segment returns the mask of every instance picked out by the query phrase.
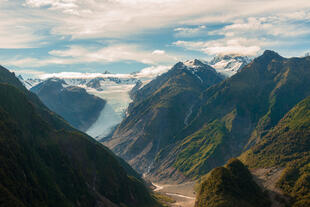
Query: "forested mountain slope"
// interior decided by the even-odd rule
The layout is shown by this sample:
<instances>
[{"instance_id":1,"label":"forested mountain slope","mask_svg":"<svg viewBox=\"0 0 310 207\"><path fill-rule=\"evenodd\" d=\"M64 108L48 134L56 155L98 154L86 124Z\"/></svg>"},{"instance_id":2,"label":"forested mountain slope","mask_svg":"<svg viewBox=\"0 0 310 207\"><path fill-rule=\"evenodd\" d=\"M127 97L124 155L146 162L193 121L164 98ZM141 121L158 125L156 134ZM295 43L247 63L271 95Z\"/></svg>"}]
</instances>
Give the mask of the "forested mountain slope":
<instances>
[{"instance_id":1,"label":"forested mountain slope","mask_svg":"<svg viewBox=\"0 0 310 207\"><path fill-rule=\"evenodd\" d=\"M4 206L118 206L157 206L158 204L152 197L140 178L128 165L114 155L105 147L88 136L72 128L60 118L46 108L35 95L25 89L12 73L4 68L0 68L0 141L1 145L0 154L0 204Z\"/></svg>"}]
</instances>

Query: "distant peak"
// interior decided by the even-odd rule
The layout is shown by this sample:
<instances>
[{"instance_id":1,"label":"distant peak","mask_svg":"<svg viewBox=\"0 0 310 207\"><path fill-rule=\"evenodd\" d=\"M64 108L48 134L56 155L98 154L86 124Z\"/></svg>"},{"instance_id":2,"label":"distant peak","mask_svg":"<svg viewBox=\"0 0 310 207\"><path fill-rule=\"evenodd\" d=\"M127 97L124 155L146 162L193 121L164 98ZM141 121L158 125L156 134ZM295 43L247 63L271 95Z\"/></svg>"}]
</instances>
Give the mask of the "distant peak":
<instances>
[{"instance_id":1,"label":"distant peak","mask_svg":"<svg viewBox=\"0 0 310 207\"><path fill-rule=\"evenodd\" d=\"M193 62L196 66L197 65L203 64L203 62L197 59L194 59Z\"/></svg>"},{"instance_id":2,"label":"distant peak","mask_svg":"<svg viewBox=\"0 0 310 207\"><path fill-rule=\"evenodd\" d=\"M21 75L18 75L17 78L21 80L25 80L24 79Z\"/></svg>"},{"instance_id":3,"label":"distant peak","mask_svg":"<svg viewBox=\"0 0 310 207\"><path fill-rule=\"evenodd\" d=\"M195 60L188 60L184 62L184 66L185 65L189 67L194 67L205 66L205 64L201 61L197 59L193 59Z\"/></svg>"},{"instance_id":4,"label":"distant peak","mask_svg":"<svg viewBox=\"0 0 310 207\"><path fill-rule=\"evenodd\" d=\"M175 68L181 68L185 67L185 64L182 62L178 62L172 67Z\"/></svg>"},{"instance_id":5,"label":"distant peak","mask_svg":"<svg viewBox=\"0 0 310 207\"><path fill-rule=\"evenodd\" d=\"M282 58L279 54L274 51L270 50L265 50L262 56L264 56L274 58L280 58L278 57Z\"/></svg>"},{"instance_id":6,"label":"distant peak","mask_svg":"<svg viewBox=\"0 0 310 207\"><path fill-rule=\"evenodd\" d=\"M67 84L63 79L52 77L54 78L50 78L45 81L47 83L54 83L67 85Z\"/></svg>"},{"instance_id":7,"label":"distant peak","mask_svg":"<svg viewBox=\"0 0 310 207\"><path fill-rule=\"evenodd\" d=\"M252 57L248 56L232 55L218 55L214 57L212 57L214 58L207 63L212 67L218 72L227 77L229 77L235 74L240 70L246 65L252 61Z\"/></svg>"},{"instance_id":8,"label":"distant peak","mask_svg":"<svg viewBox=\"0 0 310 207\"><path fill-rule=\"evenodd\" d=\"M227 61L232 60L237 60L249 62L251 59L251 57L249 56L232 55L231 55L218 55L214 57L213 58L209 63L212 64L214 64L223 60Z\"/></svg>"},{"instance_id":9,"label":"distant peak","mask_svg":"<svg viewBox=\"0 0 310 207\"><path fill-rule=\"evenodd\" d=\"M47 80L47 81L51 81L56 82L57 81L61 81L61 79L59 78L53 77L48 79Z\"/></svg>"},{"instance_id":10,"label":"distant peak","mask_svg":"<svg viewBox=\"0 0 310 207\"><path fill-rule=\"evenodd\" d=\"M273 60L280 60L284 58L277 53L271 50L265 50L263 54L255 59L255 62L259 62L265 64L267 64Z\"/></svg>"}]
</instances>

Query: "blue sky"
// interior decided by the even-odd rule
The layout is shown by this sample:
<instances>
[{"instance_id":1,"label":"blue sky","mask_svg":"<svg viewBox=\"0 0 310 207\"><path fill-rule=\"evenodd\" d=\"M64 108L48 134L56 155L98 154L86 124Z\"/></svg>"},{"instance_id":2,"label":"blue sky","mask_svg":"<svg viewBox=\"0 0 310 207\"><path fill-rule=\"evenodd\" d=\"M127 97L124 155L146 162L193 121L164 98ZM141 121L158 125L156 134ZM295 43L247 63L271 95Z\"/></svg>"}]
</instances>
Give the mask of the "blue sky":
<instances>
[{"instance_id":1,"label":"blue sky","mask_svg":"<svg viewBox=\"0 0 310 207\"><path fill-rule=\"evenodd\" d=\"M227 54L256 56L260 54L266 49L272 49L287 57L294 56L301 56L310 51L310 0L218 0L214 2L203 0L70 0L0 0L0 63L17 73L32 76L39 76L46 73L71 72L103 72L107 70L113 73L130 73L144 68L148 68L154 71L170 66L177 62L195 58L208 59L216 55L223 55Z\"/></svg>"}]
</instances>

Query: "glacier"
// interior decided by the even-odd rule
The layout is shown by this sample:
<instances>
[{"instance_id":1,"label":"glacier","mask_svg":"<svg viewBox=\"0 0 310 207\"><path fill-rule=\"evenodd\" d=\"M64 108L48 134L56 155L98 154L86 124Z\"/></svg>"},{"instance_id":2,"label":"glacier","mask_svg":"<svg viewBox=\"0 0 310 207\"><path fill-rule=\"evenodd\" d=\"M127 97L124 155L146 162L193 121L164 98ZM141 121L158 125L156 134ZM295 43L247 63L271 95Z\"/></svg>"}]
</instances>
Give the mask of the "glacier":
<instances>
[{"instance_id":1,"label":"glacier","mask_svg":"<svg viewBox=\"0 0 310 207\"><path fill-rule=\"evenodd\" d=\"M97 120L86 132L89 135L96 139L100 139L105 137L109 135L111 132L116 126L118 124L121 122L122 118L120 115L121 114L116 113L112 107L109 103L107 103L101 112Z\"/></svg>"}]
</instances>

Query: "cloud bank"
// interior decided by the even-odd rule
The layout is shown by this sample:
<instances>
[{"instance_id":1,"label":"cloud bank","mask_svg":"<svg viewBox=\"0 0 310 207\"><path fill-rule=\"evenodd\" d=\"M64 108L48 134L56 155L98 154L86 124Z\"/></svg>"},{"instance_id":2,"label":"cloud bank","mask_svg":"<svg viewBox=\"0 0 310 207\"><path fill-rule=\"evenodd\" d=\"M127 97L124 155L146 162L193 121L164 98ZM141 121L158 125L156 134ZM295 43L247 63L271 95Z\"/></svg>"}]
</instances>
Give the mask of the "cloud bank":
<instances>
[{"instance_id":1,"label":"cloud bank","mask_svg":"<svg viewBox=\"0 0 310 207\"><path fill-rule=\"evenodd\" d=\"M249 1L239 0L220 0L216 1L194 0L190 1L184 0L22 0L0 0L0 18L4 21L0 21L0 48L5 52L12 49L34 49L23 53L23 56L12 55L0 56L1 63L25 69L48 66L88 63L109 63L133 61L151 66L162 65L168 65L180 60L187 56L199 53L206 56L229 54L250 55L257 55L265 49L275 49L285 51L292 51L292 54L303 54L310 49L304 47L310 42L310 0L253 0ZM152 34L152 38L146 38Z\"/></svg>"},{"instance_id":2,"label":"cloud bank","mask_svg":"<svg viewBox=\"0 0 310 207\"><path fill-rule=\"evenodd\" d=\"M134 78L145 79L152 79L159 75L160 75L168 71L171 67L172 66L166 66L160 65L162 66L153 66L145 68L140 71L136 73L128 74L115 74L107 73L109 74L101 73L91 73L71 72L50 73L44 73L37 71L31 71L34 76L41 79L55 78L72 79L83 79L104 78L113 77L117 78L126 79ZM27 71L15 71L18 72L29 72Z\"/></svg>"}]
</instances>

